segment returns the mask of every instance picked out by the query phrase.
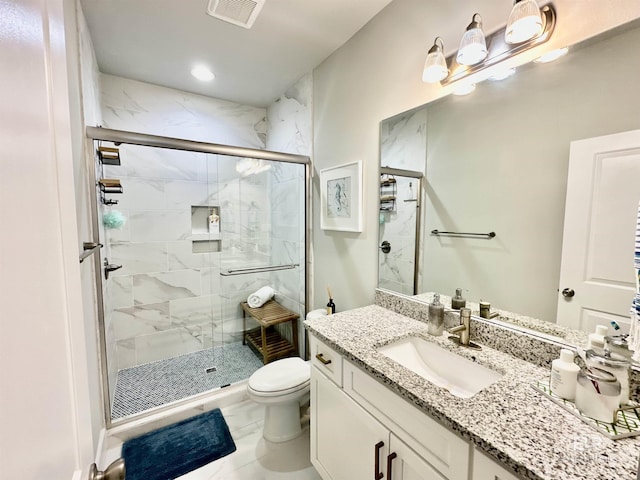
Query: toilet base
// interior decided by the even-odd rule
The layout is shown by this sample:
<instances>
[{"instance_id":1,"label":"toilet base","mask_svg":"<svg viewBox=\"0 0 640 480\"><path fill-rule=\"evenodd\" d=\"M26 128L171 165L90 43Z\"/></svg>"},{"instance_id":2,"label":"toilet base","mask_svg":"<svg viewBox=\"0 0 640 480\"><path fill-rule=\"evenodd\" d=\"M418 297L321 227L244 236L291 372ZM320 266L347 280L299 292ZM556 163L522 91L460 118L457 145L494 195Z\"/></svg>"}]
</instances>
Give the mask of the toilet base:
<instances>
[{"instance_id":1,"label":"toilet base","mask_svg":"<svg viewBox=\"0 0 640 480\"><path fill-rule=\"evenodd\" d=\"M267 405L265 408L265 414L263 432L263 437L270 442L281 443L295 438L302 433L300 414L300 403L297 401L276 405Z\"/></svg>"}]
</instances>

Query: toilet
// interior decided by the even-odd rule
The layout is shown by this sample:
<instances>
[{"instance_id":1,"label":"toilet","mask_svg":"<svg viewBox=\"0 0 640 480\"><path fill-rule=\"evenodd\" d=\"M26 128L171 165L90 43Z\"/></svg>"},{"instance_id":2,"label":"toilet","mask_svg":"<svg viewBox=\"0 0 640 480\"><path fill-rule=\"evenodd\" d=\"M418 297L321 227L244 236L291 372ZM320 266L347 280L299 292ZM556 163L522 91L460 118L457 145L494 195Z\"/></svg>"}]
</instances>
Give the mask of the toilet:
<instances>
[{"instance_id":1,"label":"toilet","mask_svg":"<svg viewBox=\"0 0 640 480\"><path fill-rule=\"evenodd\" d=\"M300 407L309 400L310 392L310 364L298 357L294 357L275 361L262 367L251 376L248 383L247 392L250 399L265 406L265 414L263 432L263 437L272 442L285 442L298 436L301 432Z\"/></svg>"},{"instance_id":2,"label":"toilet","mask_svg":"<svg viewBox=\"0 0 640 480\"><path fill-rule=\"evenodd\" d=\"M250 399L265 406L265 414L263 432L263 436L266 440L277 443L284 442L297 437L302 432L301 423L301 409L310 399L310 362L305 361L298 357L293 357L274 361L262 367L252 374L248 381L247 392ZM327 314L323 308L308 313L307 319L317 318Z\"/></svg>"}]
</instances>

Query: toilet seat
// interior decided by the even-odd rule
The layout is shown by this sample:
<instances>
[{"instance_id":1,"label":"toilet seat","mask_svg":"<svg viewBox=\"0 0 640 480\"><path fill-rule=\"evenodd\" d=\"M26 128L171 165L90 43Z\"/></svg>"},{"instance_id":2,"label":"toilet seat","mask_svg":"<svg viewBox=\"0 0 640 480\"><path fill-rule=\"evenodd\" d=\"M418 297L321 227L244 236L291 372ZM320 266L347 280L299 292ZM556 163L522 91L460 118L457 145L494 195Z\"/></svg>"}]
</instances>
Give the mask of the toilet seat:
<instances>
[{"instance_id":1,"label":"toilet seat","mask_svg":"<svg viewBox=\"0 0 640 480\"><path fill-rule=\"evenodd\" d=\"M262 367L249 377L248 387L255 394L261 396L283 396L300 390L307 389L310 384L310 364L298 357L279 360Z\"/></svg>"}]
</instances>

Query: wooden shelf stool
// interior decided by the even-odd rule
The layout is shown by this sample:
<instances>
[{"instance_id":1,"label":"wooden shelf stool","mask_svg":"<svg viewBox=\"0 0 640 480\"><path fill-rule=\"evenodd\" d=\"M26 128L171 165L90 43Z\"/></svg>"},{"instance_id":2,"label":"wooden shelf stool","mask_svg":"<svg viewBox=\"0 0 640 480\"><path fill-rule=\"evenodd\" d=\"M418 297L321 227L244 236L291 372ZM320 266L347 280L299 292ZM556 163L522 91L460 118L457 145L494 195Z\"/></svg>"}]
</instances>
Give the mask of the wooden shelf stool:
<instances>
[{"instance_id":1,"label":"wooden shelf stool","mask_svg":"<svg viewBox=\"0 0 640 480\"><path fill-rule=\"evenodd\" d=\"M265 365L271 361L291 354L298 355L298 330L297 322L299 315L289 310L282 306L274 300L269 300L263 306L256 308L250 308L247 302L242 302L241 306L243 310L243 344L250 343L263 357L263 362ZM278 333L275 328L268 328L285 322L291 322L292 338L293 342L289 342ZM250 331L246 330L246 316L247 314L258 322L259 327Z\"/></svg>"}]
</instances>

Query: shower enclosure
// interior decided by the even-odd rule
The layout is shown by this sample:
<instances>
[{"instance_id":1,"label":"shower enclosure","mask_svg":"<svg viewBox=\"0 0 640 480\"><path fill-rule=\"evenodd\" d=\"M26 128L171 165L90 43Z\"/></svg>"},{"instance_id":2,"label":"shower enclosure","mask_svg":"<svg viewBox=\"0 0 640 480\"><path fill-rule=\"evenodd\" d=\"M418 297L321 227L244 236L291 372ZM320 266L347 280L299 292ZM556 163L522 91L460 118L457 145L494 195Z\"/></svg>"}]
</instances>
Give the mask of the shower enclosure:
<instances>
[{"instance_id":1,"label":"shower enclosure","mask_svg":"<svg viewBox=\"0 0 640 480\"><path fill-rule=\"evenodd\" d=\"M104 398L108 408L108 425L138 417L148 411L245 380L262 365L262 356L245 343L241 303L262 286L272 286L279 304L304 318L306 307L306 258L307 252L309 161L307 157L88 127L87 134L93 141L96 192L94 208L95 235L103 245L99 266L98 300L103 306L100 331ZM293 344L291 325L278 325L278 334ZM303 346L303 329L298 327L298 345ZM258 326L247 316L247 330Z\"/></svg>"},{"instance_id":2,"label":"shower enclosure","mask_svg":"<svg viewBox=\"0 0 640 480\"><path fill-rule=\"evenodd\" d=\"M420 215L423 176L421 172L381 166L380 173L379 228L378 279L378 287L409 295L418 294L420 279L419 262L421 226Z\"/></svg>"}]
</instances>

